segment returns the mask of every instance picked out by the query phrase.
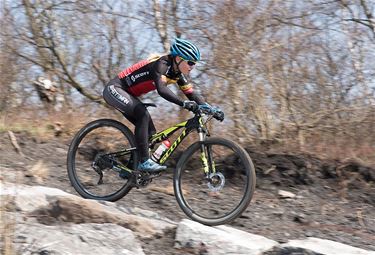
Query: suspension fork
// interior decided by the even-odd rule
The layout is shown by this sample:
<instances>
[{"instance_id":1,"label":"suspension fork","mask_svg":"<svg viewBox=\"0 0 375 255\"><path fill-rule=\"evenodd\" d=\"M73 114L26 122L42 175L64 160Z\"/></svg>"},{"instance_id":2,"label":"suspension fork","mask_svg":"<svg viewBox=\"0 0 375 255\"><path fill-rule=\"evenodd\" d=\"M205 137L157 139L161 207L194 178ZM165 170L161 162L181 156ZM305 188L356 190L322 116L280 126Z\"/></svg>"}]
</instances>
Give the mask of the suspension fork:
<instances>
[{"instance_id":1,"label":"suspension fork","mask_svg":"<svg viewBox=\"0 0 375 255\"><path fill-rule=\"evenodd\" d=\"M213 160L211 148L210 146L205 146L203 142L206 140L206 132L201 128L199 128L198 131L199 135L199 139L201 143L201 153L200 157L204 168L204 173L206 174L207 178L211 172L212 173L216 172L215 168L215 164Z\"/></svg>"}]
</instances>

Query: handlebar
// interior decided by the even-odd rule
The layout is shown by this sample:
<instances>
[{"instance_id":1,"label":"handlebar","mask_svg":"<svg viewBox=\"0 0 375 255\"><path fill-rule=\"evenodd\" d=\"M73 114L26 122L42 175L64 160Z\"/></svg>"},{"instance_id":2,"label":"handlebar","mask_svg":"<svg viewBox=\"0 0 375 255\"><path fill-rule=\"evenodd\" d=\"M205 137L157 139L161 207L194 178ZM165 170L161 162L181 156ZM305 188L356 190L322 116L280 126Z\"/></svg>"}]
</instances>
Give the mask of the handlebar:
<instances>
[{"instance_id":1,"label":"handlebar","mask_svg":"<svg viewBox=\"0 0 375 255\"><path fill-rule=\"evenodd\" d=\"M224 119L224 113L221 111L217 110L214 108L199 108L193 113L200 115L204 114L209 115L210 115L216 119L222 122Z\"/></svg>"}]
</instances>

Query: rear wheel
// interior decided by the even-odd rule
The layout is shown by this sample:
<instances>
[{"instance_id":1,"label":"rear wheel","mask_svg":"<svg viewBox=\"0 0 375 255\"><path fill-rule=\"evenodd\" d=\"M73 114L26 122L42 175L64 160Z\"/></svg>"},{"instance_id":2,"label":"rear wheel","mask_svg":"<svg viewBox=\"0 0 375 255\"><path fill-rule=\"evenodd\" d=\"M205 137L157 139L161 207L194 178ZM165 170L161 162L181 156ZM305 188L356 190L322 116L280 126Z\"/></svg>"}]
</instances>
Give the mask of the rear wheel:
<instances>
[{"instance_id":1,"label":"rear wheel","mask_svg":"<svg viewBox=\"0 0 375 255\"><path fill-rule=\"evenodd\" d=\"M79 194L85 198L100 200L115 201L126 195L132 189L131 172L125 170L135 169L138 159L137 152L135 148L135 141L134 136L130 130L124 125L118 121L107 119L101 119L89 123L76 134L71 143L68 152L67 163L68 175L72 185Z\"/></svg>"},{"instance_id":2,"label":"rear wheel","mask_svg":"<svg viewBox=\"0 0 375 255\"><path fill-rule=\"evenodd\" d=\"M247 207L250 202L254 192L256 179L254 167L250 157L246 151L241 147L233 142L222 138L210 138L203 142L197 142L190 146L182 155L178 163L174 178L174 188L177 201L181 208L187 216L194 220L206 225L218 225L227 223L238 217ZM205 167L208 173L205 173Z\"/></svg>"}]
</instances>

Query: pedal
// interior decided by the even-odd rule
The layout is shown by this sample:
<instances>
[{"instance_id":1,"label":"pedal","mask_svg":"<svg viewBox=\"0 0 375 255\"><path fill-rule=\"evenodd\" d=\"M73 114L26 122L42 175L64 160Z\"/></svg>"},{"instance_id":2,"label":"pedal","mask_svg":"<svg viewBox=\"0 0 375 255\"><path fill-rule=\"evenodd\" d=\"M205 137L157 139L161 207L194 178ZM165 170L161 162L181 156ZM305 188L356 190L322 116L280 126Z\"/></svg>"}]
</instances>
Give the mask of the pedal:
<instances>
[{"instance_id":1,"label":"pedal","mask_svg":"<svg viewBox=\"0 0 375 255\"><path fill-rule=\"evenodd\" d=\"M142 176L143 179L146 180L152 180L154 178L161 176L161 172L157 173L153 173Z\"/></svg>"},{"instance_id":2,"label":"pedal","mask_svg":"<svg viewBox=\"0 0 375 255\"><path fill-rule=\"evenodd\" d=\"M138 189L142 187L146 187L149 183L151 183L153 178L158 177L161 175L161 172L157 173L149 173L136 170L137 171L133 171L133 174L134 178L132 182L133 182L133 187L135 187Z\"/></svg>"}]
</instances>

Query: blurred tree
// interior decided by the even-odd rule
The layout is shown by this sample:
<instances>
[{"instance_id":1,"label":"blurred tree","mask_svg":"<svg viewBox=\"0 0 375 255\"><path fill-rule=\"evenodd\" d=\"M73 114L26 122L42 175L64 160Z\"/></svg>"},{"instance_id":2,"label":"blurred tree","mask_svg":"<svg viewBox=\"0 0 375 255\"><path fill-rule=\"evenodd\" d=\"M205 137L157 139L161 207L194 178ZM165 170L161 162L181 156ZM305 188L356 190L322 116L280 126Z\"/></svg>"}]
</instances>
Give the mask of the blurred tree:
<instances>
[{"instance_id":1,"label":"blurred tree","mask_svg":"<svg viewBox=\"0 0 375 255\"><path fill-rule=\"evenodd\" d=\"M0 113L5 111L13 105L15 96L15 91L12 90L12 84L16 79L16 58L7 52L5 42L3 37L0 37L0 72L1 76L0 89ZM3 23L3 20L0 21L0 27Z\"/></svg>"},{"instance_id":2,"label":"blurred tree","mask_svg":"<svg viewBox=\"0 0 375 255\"><path fill-rule=\"evenodd\" d=\"M141 2L123 1L72 1L54 0L38 1L25 0L21 2L4 1L2 23L1 73L8 84L19 81L30 84L40 75L49 76L60 85L68 104L73 106L100 101L101 89L119 70L157 51L168 51L170 40L176 36L190 39L200 46L204 64L198 64L192 78L209 102L223 108L226 114L226 129L233 131L229 134L251 141L279 141L283 145L297 145L304 149L323 140L326 144L347 140L373 144L374 119L375 73L372 62L375 56L374 3L369 0L346 1L310 0L303 1L291 0L282 1L208 0L164 1L150 0ZM27 101L32 90L30 88L17 91ZM7 96L12 90L2 84L1 88ZM146 99L158 100L156 95L147 95ZM1 96L1 102L9 102L9 97Z\"/></svg>"}]
</instances>

